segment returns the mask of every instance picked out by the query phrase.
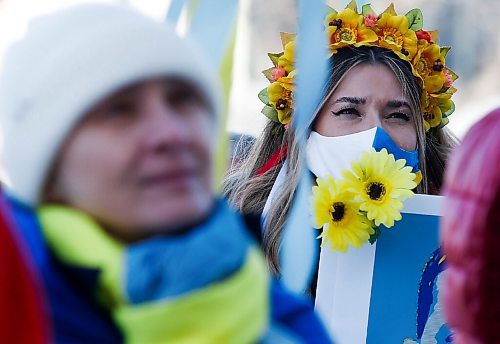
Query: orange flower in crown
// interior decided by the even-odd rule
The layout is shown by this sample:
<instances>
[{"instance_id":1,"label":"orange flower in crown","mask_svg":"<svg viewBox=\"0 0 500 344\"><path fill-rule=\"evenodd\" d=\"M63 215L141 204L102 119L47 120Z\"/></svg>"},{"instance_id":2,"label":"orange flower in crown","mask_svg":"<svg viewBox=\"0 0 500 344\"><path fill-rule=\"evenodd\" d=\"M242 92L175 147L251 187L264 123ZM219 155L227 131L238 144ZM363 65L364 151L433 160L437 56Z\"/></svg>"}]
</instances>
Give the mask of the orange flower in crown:
<instances>
[{"instance_id":1,"label":"orange flower in crown","mask_svg":"<svg viewBox=\"0 0 500 344\"><path fill-rule=\"evenodd\" d=\"M417 53L417 37L414 31L410 29L410 23L406 15L397 15L392 4L385 12L381 14L377 21L376 30L379 37L378 45L381 47L392 50L402 59L409 60Z\"/></svg>"},{"instance_id":2,"label":"orange flower in crown","mask_svg":"<svg viewBox=\"0 0 500 344\"><path fill-rule=\"evenodd\" d=\"M437 44L437 31L426 31L421 29L416 31L418 42L418 48L417 53L412 61L412 65L414 73L421 81L423 90L422 99L422 108L426 130L436 127L445 126L449 121L447 117L454 112L455 106L450 97L457 91L453 84L458 77L452 70L446 67L446 56L450 49L449 47L442 47Z\"/></svg>"},{"instance_id":3,"label":"orange flower in crown","mask_svg":"<svg viewBox=\"0 0 500 344\"><path fill-rule=\"evenodd\" d=\"M447 117L454 111L454 104L451 100L452 93L445 93L431 94L427 93L423 98L422 103L422 110L423 112L425 129L428 130L431 128L436 127L440 125L446 125L449 121Z\"/></svg>"},{"instance_id":4,"label":"orange flower in crown","mask_svg":"<svg viewBox=\"0 0 500 344\"><path fill-rule=\"evenodd\" d=\"M415 8L404 15L397 15L393 3L383 12L378 16L369 4L363 5L360 12L356 3L352 0L344 10L337 11L329 7L324 22L329 52L329 57L333 56L341 49L346 47L375 46L393 51L401 59L408 62L414 75L419 81L422 88L422 94L421 98L424 124L427 132L432 128L445 126L449 122L448 117L454 111L455 107L451 97L457 91L453 84L458 77L453 71L446 66L446 56L450 48L437 45L438 31L429 31L423 30L423 16L421 10ZM262 111L267 117L286 126L293 117L294 97L294 78L297 72L295 68L295 55L296 37L292 34L282 33L281 36L284 52L276 54L268 54L274 66L262 72L272 84L259 92L259 97L265 105Z\"/></svg>"},{"instance_id":5,"label":"orange flower in crown","mask_svg":"<svg viewBox=\"0 0 500 344\"><path fill-rule=\"evenodd\" d=\"M292 72L286 77L281 77L276 81L271 84L267 89L269 98L269 102L277 112L277 117L279 122L285 125L289 123L291 119L292 112L293 106L293 100L292 93L294 89L293 79L294 73Z\"/></svg>"},{"instance_id":6,"label":"orange flower in crown","mask_svg":"<svg viewBox=\"0 0 500 344\"><path fill-rule=\"evenodd\" d=\"M337 50L347 46L355 46L357 47L370 44L378 40L376 33L370 28L365 25L363 16L359 14L354 10L349 7L339 12L332 11L326 18L325 22L326 30L329 39L330 53L335 54Z\"/></svg>"},{"instance_id":7,"label":"orange flower in crown","mask_svg":"<svg viewBox=\"0 0 500 344\"><path fill-rule=\"evenodd\" d=\"M262 72L271 83L271 85L264 89L259 94L259 99L266 105L261 112L273 121L287 126L290 121L292 116L294 103L293 98L295 70L295 47L296 43L295 38L296 36L292 34L282 33L281 38L284 52L276 54L269 53L268 55L274 66Z\"/></svg>"}]
</instances>

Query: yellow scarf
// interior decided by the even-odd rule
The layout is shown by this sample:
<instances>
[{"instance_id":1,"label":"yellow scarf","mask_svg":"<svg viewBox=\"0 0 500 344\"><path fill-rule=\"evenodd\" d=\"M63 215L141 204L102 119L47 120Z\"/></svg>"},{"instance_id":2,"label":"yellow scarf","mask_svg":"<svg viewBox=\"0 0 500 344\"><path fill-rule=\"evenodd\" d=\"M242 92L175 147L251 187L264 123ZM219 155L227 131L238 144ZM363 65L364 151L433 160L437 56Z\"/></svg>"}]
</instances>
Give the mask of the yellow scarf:
<instances>
[{"instance_id":1,"label":"yellow scarf","mask_svg":"<svg viewBox=\"0 0 500 344\"><path fill-rule=\"evenodd\" d=\"M257 247L250 243L245 254L246 258L240 268L228 277L214 282L196 290L175 297L139 303L130 302L127 293L125 274L140 274L142 271L128 271L126 256L127 246L111 237L91 218L85 214L66 207L47 205L38 210L42 230L51 250L59 260L68 265L99 270L99 278L96 290L96 299L105 307L109 309L116 324L122 331L125 341L131 343L249 343L258 341L264 333L269 322L269 280L265 261ZM232 230L243 230L239 228L227 228L227 220L219 223L219 227L230 235ZM210 264L210 262L200 262L200 264Z\"/></svg>"}]
</instances>

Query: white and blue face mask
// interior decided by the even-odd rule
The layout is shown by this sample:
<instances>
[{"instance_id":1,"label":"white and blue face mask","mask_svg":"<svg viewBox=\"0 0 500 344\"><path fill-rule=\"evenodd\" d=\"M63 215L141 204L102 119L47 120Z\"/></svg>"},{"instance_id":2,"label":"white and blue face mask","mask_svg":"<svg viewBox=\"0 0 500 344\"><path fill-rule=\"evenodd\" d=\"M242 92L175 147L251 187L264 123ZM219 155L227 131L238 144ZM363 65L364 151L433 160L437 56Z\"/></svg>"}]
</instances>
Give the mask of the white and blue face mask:
<instances>
[{"instance_id":1,"label":"white and blue face mask","mask_svg":"<svg viewBox=\"0 0 500 344\"><path fill-rule=\"evenodd\" d=\"M377 152L386 147L388 153L393 154L396 160L401 159L406 159L406 166L411 166L414 173L419 172L419 165L418 150L407 151L399 147L383 129L379 127L375 127L370 129L357 133L334 137L327 137L313 131L308 138L306 148L306 157L309 169L316 177L323 178L327 175L331 175L334 179L341 178L341 171L345 169L351 169L351 162L357 160L361 157L361 153L369 150L373 147Z\"/></svg>"},{"instance_id":2,"label":"white and blue face mask","mask_svg":"<svg viewBox=\"0 0 500 344\"><path fill-rule=\"evenodd\" d=\"M395 159L406 159L406 166L411 166L414 173L419 172L419 167L418 150L408 151L401 149L381 127L375 127L361 132L335 137L327 137L313 131L308 138L306 146L306 158L309 170L318 178L323 178L327 175L331 175L335 179L341 178L341 171L345 169L351 169L351 162L359 159L362 153L373 148L378 151L384 148L395 156ZM264 222L271 205L281 190L286 180L287 161L286 160L278 175L263 209L262 220Z\"/></svg>"}]
</instances>

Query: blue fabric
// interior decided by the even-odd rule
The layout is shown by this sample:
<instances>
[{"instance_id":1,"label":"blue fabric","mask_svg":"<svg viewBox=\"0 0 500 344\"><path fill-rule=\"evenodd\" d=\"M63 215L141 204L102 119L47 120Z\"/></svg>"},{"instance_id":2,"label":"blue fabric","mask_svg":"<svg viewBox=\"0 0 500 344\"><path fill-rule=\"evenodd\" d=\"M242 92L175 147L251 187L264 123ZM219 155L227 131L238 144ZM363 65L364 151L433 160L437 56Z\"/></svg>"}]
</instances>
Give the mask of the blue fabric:
<instances>
[{"instance_id":1,"label":"blue fabric","mask_svg":"<svg viewBox=\"0 0 500 344\"><path fill-rule=\"evenodd\" d=\"M293 116L292 125L299 147L305 148L310 125L315 110L321 99L328 69L328 63L326 58L327 50L324 39L323 27L324 13L324 1L299 0L298 4L299 16L297 46L296 52L297 58L297 87L295 93L295 110ZM315 272L315 264L319 253L317 249L315 233L311 230L303 230L310 227L310 214L303 210L308 208L312 185L305 165L300 172L300 180L292 207L289 214L282 236L282 249L280 255L281 277L286 287L298 293L303 293L308 287Z\"/></svg>"},{"instance_id":2,"label":"blue fabric","mask_svg":"<svg viewBox=\"0 0 500 344\"><path fill-rule=\"evenodd\" d=\"M89 293L82 288L82 284L94 289L97 272L85 269L75 269L71 267L64 267L55 260L45 243L39 223L34 213L27 207L13 200L8 200L10 211L21 237L25 242L34 263L39 272L47 298L49 310L53 327L52 334L55 343L118 343L122 341L121 334L104 311L91 302ZM69 278L69 276L79 276L75 279Z\"/></svg>"},{"instance_id":3,"label":"blue fabric","mask_svg":"<svg viewBox=\"0 0 500 344\"><path fill-rule=\"evenodd\" d=\"M63 265L56 260L45 243L39 223L31 209L9 198L8 204L21 238L25 241L27 247L42 280L48 302L49 310L53 327L52 330L55 343L123 343L123 337L106 312L97 305L93 299L99 271L91 269ZM270 289L271 326L289 331L291 337L297 337L308 343L330 343L328 336L315 314L309 300L300 298L286 290L278 281L273 280ZM237 214L231 214L226 204L219 200L215 213L206 224L194 229L184 239L181 235L170 243L185 241L190 234L206 231L211 232L216 228L226 228L226 221L239 228L233 238L223 238L223 231L216 231L218 234L207 234L204 240L218 240L217 249L209 250L214 258L201 265L206 268L206 273L199 270L193 273L200 273L201 280L211 277L221 279L233 269L242 256L232 253L224 257L229 252L226 245L236 245L246 252L252 241L244 230L245 226ZM177 293L199 287L200 283L197 275L181 277L183 288L169 288L166 283L172 279L161 281L160 287L149 296L156 297L162 293ZM187 261L179 263L189 265L193 263L187 252L183 254ZM220 270L218 274L211 265L216 264ZM154 239L149 244L156 245L158 241ZM215 262L222 258L222 263ZM139 278L140 272L134 276ZM198 252L189 252L194 255ZM208 241L206 245L214 242Z\"/></svg>"},{"instance_id":4,"label":"blue fabric","mask_svg":"<svg viewBox=\"0 0 500 344\"><path fill-rule=\"evenodd\" d=\"M386 132L381 127L377 127L377 129L373 143L373 147L376 151L380 151L381 149L386 148L389 154L393 154L396 160L401 159L406 159L406 166L412 166L412 172L414 173L419 171L419 163L418 150L408 151L404 150L398 146Z\"/></svg>"},{"instance_id":5,"label":"blue fabric","mask_svg":"<svg viewBox=\"0 0 500 344\"><path fill-rule=\"evenodd\" d=\"M166 20L173 24L174 25L176 25L178 21L182 11L186 3L186 0L175 0L171 1L170 6L167 13Z\"/></svg>"},{"instance_id":6,"label":"blue fabric","mask_svg":"<svg viewBox=\"0 0 500 344\"><path fill-rule=\"evenodd\" d=\"M271 298L272 302L271 309L271 318L284 328L289 330L296 336L303 340L304 343L311 343L315 344L328 343L333 343L326 331L313 310L311 300L307 298L297 296L289 291L277 280L273 279L271 287Z\"/></svg>"},{"instance_id":7,"label":"blue fabric","mask_svg":"<svg viewBox=\"0 0 500 344\"><path fill-rule=\"evenodd\" d=\"M198 0L192 17L188 36L194 40L204 53L207 60L211 63L213 68L219 68L227 51L231 36L235 28L238 11L239 1L235 0L220 0L216 1L210 0Z\"/></svg>"},{"instance_id":8,"label":"blue fabric","mask_svg":"<svg viewBox=\"0 0 500 344\"><path fill-rule=\"evenodd\" d=\"M220 281L233 274L244 264L251 241L249 236L244 230L244 225L240 216L233 212L224 201L219 200L213 213L207 221L185 234L174 236L161 236L132 245L127 250L126 256L127 272L127 289L128 297L131 303L139 303L179 296L197 290L215 282Z\"/></svg>"}]
</instances>

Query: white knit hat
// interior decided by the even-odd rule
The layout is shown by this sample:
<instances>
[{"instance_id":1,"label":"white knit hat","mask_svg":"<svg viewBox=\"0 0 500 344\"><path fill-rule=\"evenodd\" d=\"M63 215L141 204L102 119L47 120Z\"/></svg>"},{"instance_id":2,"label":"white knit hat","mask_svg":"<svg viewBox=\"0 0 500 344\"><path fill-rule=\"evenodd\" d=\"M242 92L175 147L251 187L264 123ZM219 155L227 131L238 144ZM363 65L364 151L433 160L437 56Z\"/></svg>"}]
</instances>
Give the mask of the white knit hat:
<instances>
[{"instance_id":1,"label":"white knit hat","mask_svg":"<svg viewBox=\"0 0 500 344\"><path fill-rule=\"evenodd\" d=\"M170 26L153 20L125 7L109 5L80 5L32 21L25 38L8 50L0 77L0 120L3 137L1 163L7 178L6 192L23 202L31 206L39 204L41 189L61 144L77 122L94 104L126 85L152 77L177 76L193 82L206 97L216 115L219 111L219 97L217 83L206 61L200 58L200 52L186 40L179 37Z\"/></svg>"}]
</instances>

